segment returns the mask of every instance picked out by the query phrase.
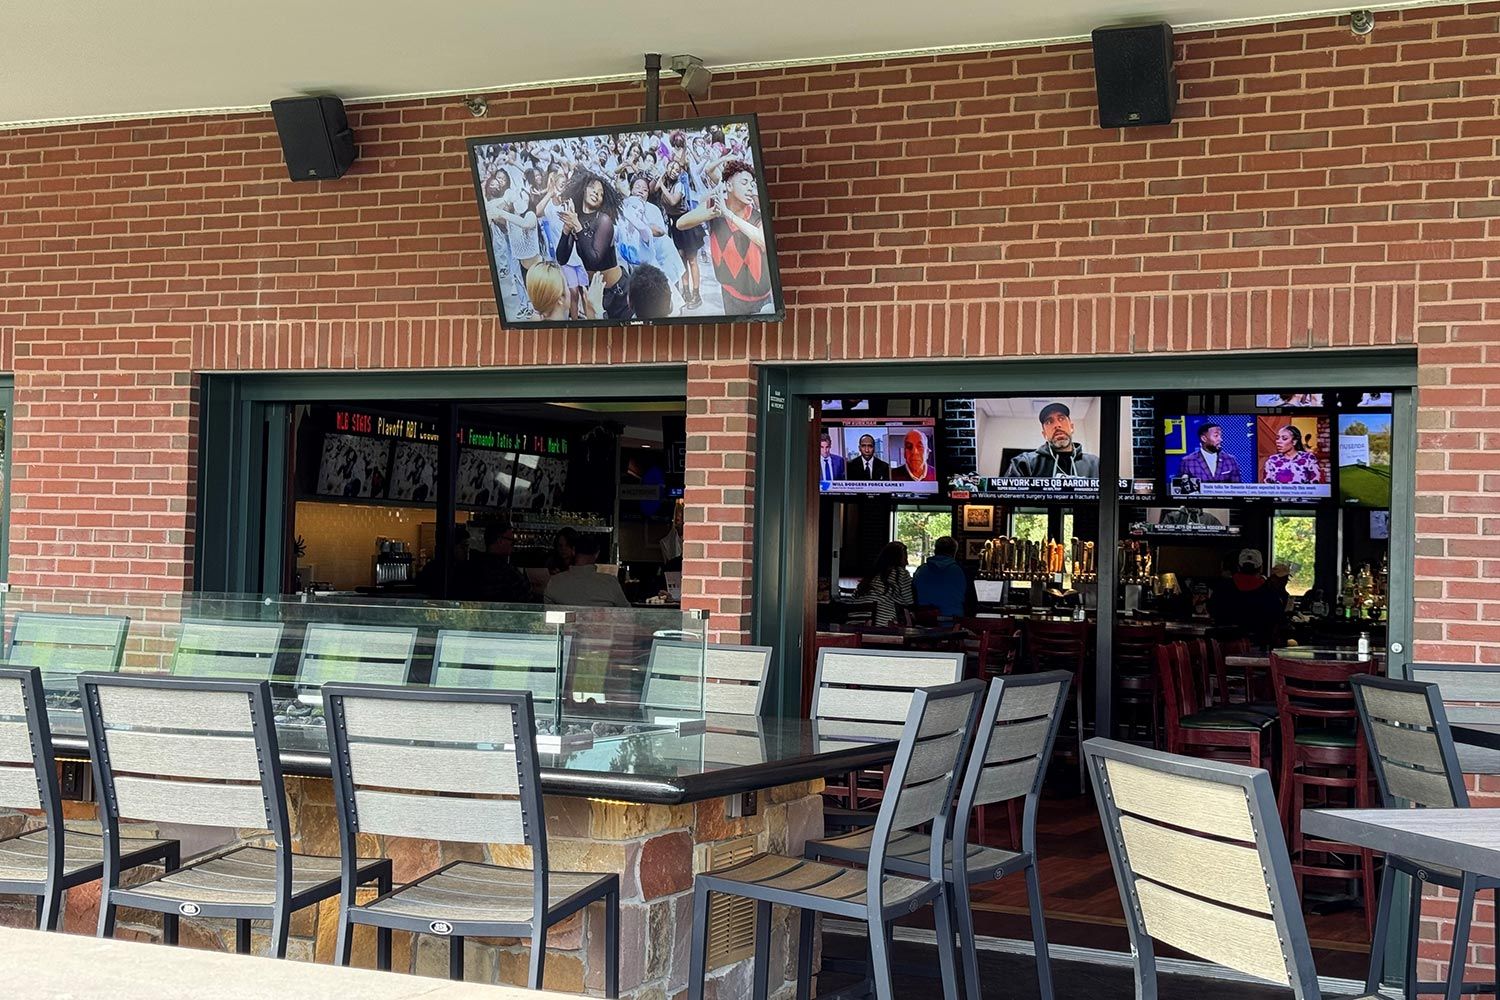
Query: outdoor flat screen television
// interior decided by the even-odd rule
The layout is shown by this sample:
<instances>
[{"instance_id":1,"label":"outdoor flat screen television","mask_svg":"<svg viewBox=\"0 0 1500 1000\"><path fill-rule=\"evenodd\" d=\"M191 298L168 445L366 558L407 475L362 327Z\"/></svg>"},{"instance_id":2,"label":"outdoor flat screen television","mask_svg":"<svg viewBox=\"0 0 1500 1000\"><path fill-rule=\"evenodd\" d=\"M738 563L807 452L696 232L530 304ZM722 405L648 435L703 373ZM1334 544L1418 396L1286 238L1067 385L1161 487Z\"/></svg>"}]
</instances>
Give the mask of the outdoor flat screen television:
<instances>
[{"instance_id":1,"label":"outdoor flat screen television","mask_svg":"<svg viewBox=\"0 0 1500 1000\"><path fill-rule=\"evenodd\" d=\"M931 417L849 418L824 419L813 459L821 494L839 496L902 496L937 497L940 485L936 464L935 421Z\"/></svg>"},{"instance_id":2,"label":"outdoor flat screen television","mask_svg":"<svg viewBox=\"0 0 1500 1000\"><path fill-rule=\"evenodd\" d=\"M1307 413L1270 415L1216 414L1169 416L1163 420L1163 461L1169 496L1173 498L1193 498L1195 502L1231 499L1263 499L1287 502L1312 502L1331 497L1331 429L1328 415Z\"/></svg>"},{"instance_id":3,"label":"outdoor flat screen television","mask_svg":"<svg viewBox=\"0 0 1500 1000\"><path fill-rule=\"evenodd\" d=\"M756 118L751 114L708 119L473 139L468 142L470 162L499 313L506 327L543 328L781 319L784 309Z\"/></svg>"}]
</instances>

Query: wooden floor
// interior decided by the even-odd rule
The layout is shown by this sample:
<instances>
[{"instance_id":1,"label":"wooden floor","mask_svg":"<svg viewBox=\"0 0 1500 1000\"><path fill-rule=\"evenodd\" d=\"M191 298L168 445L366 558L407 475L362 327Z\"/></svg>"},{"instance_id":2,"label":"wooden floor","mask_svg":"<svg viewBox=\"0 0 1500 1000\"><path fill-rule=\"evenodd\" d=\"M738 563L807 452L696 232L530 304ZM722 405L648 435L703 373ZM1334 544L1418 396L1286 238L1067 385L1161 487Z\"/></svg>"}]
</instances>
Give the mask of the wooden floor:
<instances>
[{"instance_id":1,"label":"wooden floor","mask_svg":"<svg viewBox=\"0 0 1500 1000\"><path fill-rule=\"evenodd\" d=\"M1040 807L1038 825L1041 882L1050 943L1129 952L1129 945L1118 894L1092 795L1048 794ZM1328 915L1305 914L1317 968L1322 975L1363 980L1369 955L1369 939L1362 910L1354 908ZM975 891L974 904L977 933L1001 938L1030 939L1024 881L1018 876ZM1006 828L1002 810L995 810L990 840L1005 847ZM930 925L930 918L914 922Z\"/></svg>"}]
</instances>

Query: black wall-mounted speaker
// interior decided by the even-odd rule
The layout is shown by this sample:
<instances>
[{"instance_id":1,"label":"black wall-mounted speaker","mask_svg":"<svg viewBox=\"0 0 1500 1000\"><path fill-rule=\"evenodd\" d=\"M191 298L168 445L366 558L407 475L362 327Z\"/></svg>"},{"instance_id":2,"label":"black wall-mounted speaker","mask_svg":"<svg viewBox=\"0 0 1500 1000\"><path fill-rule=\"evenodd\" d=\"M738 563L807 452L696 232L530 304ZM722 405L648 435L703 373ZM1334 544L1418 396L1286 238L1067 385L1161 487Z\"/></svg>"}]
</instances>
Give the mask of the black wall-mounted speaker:
<instances>
[{"instance_id":1,"label":"black wall-mounted speaker","mask_svg":"<svg viewBox=\"0 0 1500 1000\"><path fill-rule=\"evenodd\" d=\"M1096 29L1092 34L1097 92L1101 127L1108 128L1169 124L1173 119L1177 94L1177 86L1173 64L1173 36L1170 24L1158 23L1140 26Z\"/></svg>"},{"instance_id":2,"label":"black wall-mounted speaker","mask_svg":"<svg viewBox=\"0 0 1500 1000\"><path fill-rule=\"evenodd\" d=\"M334 179L342 176L357 158L357 150L342 102L338 97L308 96L272 100L271 105L290 177L293 181Z\"/></svg>"}]
</instances>

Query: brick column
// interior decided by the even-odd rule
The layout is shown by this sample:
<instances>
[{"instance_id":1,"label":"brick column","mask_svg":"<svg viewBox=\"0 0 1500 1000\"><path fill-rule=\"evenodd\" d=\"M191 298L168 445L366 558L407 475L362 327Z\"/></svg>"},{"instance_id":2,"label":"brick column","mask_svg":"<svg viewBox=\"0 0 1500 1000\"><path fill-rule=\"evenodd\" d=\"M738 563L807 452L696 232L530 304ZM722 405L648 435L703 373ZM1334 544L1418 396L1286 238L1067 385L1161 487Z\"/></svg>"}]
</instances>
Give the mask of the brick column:
<instances>
[{"instance_id":1,"label":"brick column","mask_svg":"<svg viewBox=\"0 0 1500 1000\"><path fill-rule=\"evenodd\" d=\"M714 640L741 643L748 635L751 601L751 574L758 391L758 375L749 361L693 363L689 365L687 391L683 607L707 611Z\"/></svg>"}]
</instances>

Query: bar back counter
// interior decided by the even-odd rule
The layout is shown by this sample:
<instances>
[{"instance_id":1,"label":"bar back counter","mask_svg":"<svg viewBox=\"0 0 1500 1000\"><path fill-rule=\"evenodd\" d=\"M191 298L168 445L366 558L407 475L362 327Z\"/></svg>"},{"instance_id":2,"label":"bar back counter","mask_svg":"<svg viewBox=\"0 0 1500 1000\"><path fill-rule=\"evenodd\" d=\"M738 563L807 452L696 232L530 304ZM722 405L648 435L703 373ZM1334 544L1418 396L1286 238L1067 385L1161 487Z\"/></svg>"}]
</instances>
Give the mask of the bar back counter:
<instances>
[{"instance_id":1,"label":"bar back counter","mask_svg":"<svg viewBox=\"0 0 1500 1000\"><path fill-rule=\"evenodd\" d=\"M552 608L333 596L279 597L10 589L3 597L7 663L41 669L56 755L64 764L68 822L87 827L95 816L76 674L90 671L269 680L294 845L299 852L336 855L340 845L321 688L332 681L529 691L533 701L550 864L559 869L620 874L622 997L674 996L686 983L693 875L761 851L800 854L805 842L823 835L822 777L890 762L900 732L711 711L720 704L759 705L745 688L761 684L766 656L739 647L730 655L707 644L702 620L674 609ZM475 845L360 834L360 855L392 858L397 885L456 860L529 867L529 848L508 844ZM573 993L601 991L604 971L603 918L586 911L550 931L545 986ZM710 964L731 980L749 974L744 959L753 944L755 909L725 905L711 916ZM524 940L467 939L468 979L524 984L529 954ZM338 929L336 899L293 920L289 956L330 962ZM444 976L449 958L445 941L397 934L394 968ZM182 840L184 856L235 843L254 843L261 831L163 827L159 833ZM182 921L184 944L231 950L235 934L231 922ZM64 928L92 933L99 891L96 883L68 893ZM122 933L155 937L160 921L126 910L119 915ZM373 965L374 933L361 927L354 939L354 964ZM771 975L773 987L794 980L797 955L790 948ZM0 814L0 837L19 834L35 817ZM20 906L0 910L2 923L30 927L35 914ZM779 927L775 939L797 940L789 927ZM740 995L739 984L725 981L723 995ZM172 726L191 732L193 719Z\"/></svg>"}]
</instances>

